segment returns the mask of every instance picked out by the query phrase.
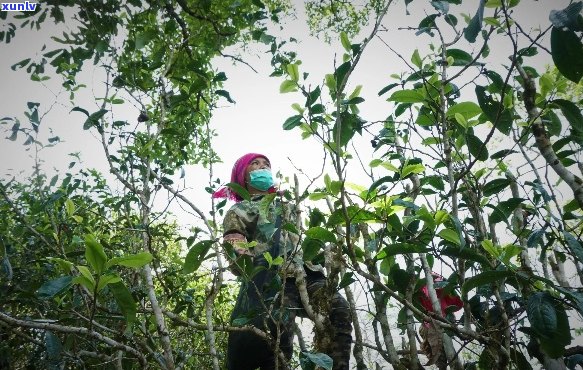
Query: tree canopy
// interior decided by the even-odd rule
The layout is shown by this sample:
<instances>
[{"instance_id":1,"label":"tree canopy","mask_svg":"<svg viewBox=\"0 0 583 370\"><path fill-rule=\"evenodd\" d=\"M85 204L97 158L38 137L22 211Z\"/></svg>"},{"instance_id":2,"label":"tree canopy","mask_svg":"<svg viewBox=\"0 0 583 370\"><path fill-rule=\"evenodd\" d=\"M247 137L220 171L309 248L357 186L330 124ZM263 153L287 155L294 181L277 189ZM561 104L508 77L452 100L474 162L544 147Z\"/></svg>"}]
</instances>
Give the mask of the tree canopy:
<instances>
[{"instance_id":1,"label":"tree canopy","mask_svg":"<svg viewBox=\"0 0 583 370\"><path fill-rule=\"evenodd\" d=\"M260 123L262 131L303 138L314 151L309 163L316 175L301 166L280 176L282 196L301 210L301 220L281 227L300 236L293 263L322 262L329 273L323 299L313 303L314 337L306 342L298 329L297 356L279 368L330 369L326 299L341 289L350 303L354 325L352 369L574 369L583 365L582 321L583 309L583 214L581 80L583 76L583 2L561 1L550 4L532 0L323 2L140 0L85 2L46 0L30 12L1 12L0 49L17 42L27 29L48 33L54 42L11 66L13 70L25 74L40 87L56 80L61 89L52 102L29 102L23 115L0 118L3 141L17 143L32 155L34 168L23 176L6 171L0 181L0 368L181 368L223 369L228 331L255 330L273 345L277 339L252 327L243 319L228 323L237 282L227 270L235 255L221 243L221 217L229 204L211 199L212 192L229 181L214 170L225 154L218 150L216 114L236 101L228 75L243 69L270 76L280 87L264 93L295 101L277 125ZM67 147L69 139L46 125L54 106L63 106L99 142L104 168L83 166L84 151L73 153L68 170L52 170L45 154L52 147ZM312 42L336 50L330 60L319 60L324 74L307 68L293 28L295 15L310 28ZM205 197L190 197L183 179L190 168L198 168L206 177L195 179ZM250 279L258 270L245 264L240 280ZM366 75L382 86L372 94L364 81ZM362 67L378 56L390 55L390 63L375 59L375 68ZM217 67L225 59L234 65L228 71ZM261 208L275 200L276 195L263 198ZM172 207L184 208L186 216L177 216ZM229 185L245 199L247 190ZM247 128L233 124L233 133Z\"/></svg>"}]
</instances>

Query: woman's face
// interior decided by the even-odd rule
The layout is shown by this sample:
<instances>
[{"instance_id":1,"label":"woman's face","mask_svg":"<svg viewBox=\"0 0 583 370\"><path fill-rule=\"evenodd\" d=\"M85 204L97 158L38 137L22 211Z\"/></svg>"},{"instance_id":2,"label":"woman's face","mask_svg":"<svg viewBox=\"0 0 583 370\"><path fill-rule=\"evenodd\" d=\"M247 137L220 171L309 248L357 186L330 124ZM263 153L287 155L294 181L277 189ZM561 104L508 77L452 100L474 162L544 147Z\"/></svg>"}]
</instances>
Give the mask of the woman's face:
<instances>
[{"instance_id":1,"label":"woman's face","mask_svg":"<svg viewBox=\"0 0 583 370\"><path fill-rule=\"evenodd\" d=\"M250 172L261 169L266 169L270 171L271 171L271 166L269 161L265 158L261 157L256 157L258 158L253 159L247 167L246 169L245 176L245 181L247 185L250 181Z\"/></svg>"}]
</instances>

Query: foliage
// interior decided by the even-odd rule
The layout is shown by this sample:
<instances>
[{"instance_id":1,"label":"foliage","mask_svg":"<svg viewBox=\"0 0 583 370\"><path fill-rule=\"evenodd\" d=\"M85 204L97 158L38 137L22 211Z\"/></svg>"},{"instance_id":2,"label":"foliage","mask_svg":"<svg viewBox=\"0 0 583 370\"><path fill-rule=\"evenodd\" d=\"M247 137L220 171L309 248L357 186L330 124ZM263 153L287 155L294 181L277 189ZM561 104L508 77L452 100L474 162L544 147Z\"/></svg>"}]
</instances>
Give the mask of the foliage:
<instances>
[{"instance_id":1,"label":"foliage","mask_svg":"<svg viewBox=\"0 0 583 370\"><path fill-rule=\"evenodd\" d=\"M233 291L222 279L234 255L220 246L217 215L223 214L225 201L204 210L183 195L175 182L186 165L201 165L209 169L208 194L220 185L211 168L219 158L213 147L213 112L219 102L234 102L224 85L228 75L213 68L213 57L225 56L246 64L239 56L226 56L226 47L258 42L266 46L272 59L273 76L282 80L279 92L300 97L292 116L282 120L284 130L311 140L321 149L326 173L302 190L297 182L284 196L307 209L303 224L284 223L283 230L300 235L295 264L323 262L329 271L325 298L342 288L350 302L354 321L354 365L359 370L390 364L397 369L443 368L518 369L530 368L565 369L581 364L580 346L576 346L576 318L583 316L581 218L583 195L580 160L583 126L580 96L582 2L574 2L550 13L547 24L533 32L517 15L538 2L526 0L434 1L422 6L422 19L408 19L409 29L396 30L419 43L409 57L393 49L392 34L379 32L400 10L408 14L419 2L370 2L360 9L350 2L306 3L314 34L333 23L343 50L326 75L313 79L289 44L268 33L269 25L290 7L287 3L252 1L128 1L86 5L54 0L32 12L17 17L22 26L44 28L48 18L66 23L65 14L74 13L80 27L53 39L63 47L14 64L13 69L25 68L35 82L59 75L72 103L71 113L84 115L84 127L99 137L113 179L87 169L47 178L39 164L28 181L0 182L0 255L2 263L0 286L0 353L4 366L45 368L99 366L110 362L117 368L224 368L225 331L243 329L227 325ZM391 78L377 95L385 100L381 113L368 111L368 99L356 73L376 38L404 62L388 69ZM37 137L43 121L38 102L27 104L27 127L16 116L1 119L7 139L40 148L63 144L55 137L42 144ZM301 344L297 361L303 369L330 368L330 331L317 324L311 349ZM77 105L76 95L83 86L78 80L89 62L103 67L105 86L98 98L99 109ZM175 197L201 220L186 232L155 199L163 191ZM137 123L117 119L118 105L137 107ZM238 261L245 280L257 272L247 257ZM15 24L0 32L2 42L18 40ZM507 44L512 53L502 60L490 50ZM446 306L446 296L460 296L464 307ZM425 286L433 310L424 309L419 300ZM546 54L555 66L544 70L535 61ZM370 20L370 33L359 42L357 32ZM267 256L270 265L283 265L281 256ZM354 291L361 289L366 301L356 302ZM247 190L226 184L246 199ZM316 323L327 308L315 307ZM461 12L471 3L471 15ZM424 342L416 342L417 329Z\"/></svg>"}]
</instances>

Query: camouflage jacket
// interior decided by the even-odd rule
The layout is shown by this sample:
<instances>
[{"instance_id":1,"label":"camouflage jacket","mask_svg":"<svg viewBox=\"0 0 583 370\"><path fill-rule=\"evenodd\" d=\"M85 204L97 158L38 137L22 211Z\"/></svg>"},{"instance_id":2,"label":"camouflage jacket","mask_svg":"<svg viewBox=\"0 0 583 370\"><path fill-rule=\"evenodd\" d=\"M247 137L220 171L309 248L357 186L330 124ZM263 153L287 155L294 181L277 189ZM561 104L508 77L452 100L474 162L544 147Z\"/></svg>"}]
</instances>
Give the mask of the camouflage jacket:
<instances>
[{"instance_id":1,"label":"camouflage jacket","mask_svg":"<svg viewBox=\"0 0 583 370\"><path fill-rule=\"evenodd\" d=\"M254 241L258 244L250 248L251 252L256 256L261 255L268 250L276 238L276 219L279 214L282 218L281 225L288 223L296 224L297 217L295 205L285 202L280 201L277 197L266 208L266 200L264 195L252 195L251 200L249 201L244 200L232 206L227 212L224 218L223 224L224 236L235 233L243 235L249 243ZM287 256L294 255L299 249L299 235L285 230L281 230L281 234L279 239L281 255L285 252ZM312 266L310 262L305 265L315 271L322 271L321 266ZM278 256L271 256L275 259Z\"/></svg>"}]
</instances>

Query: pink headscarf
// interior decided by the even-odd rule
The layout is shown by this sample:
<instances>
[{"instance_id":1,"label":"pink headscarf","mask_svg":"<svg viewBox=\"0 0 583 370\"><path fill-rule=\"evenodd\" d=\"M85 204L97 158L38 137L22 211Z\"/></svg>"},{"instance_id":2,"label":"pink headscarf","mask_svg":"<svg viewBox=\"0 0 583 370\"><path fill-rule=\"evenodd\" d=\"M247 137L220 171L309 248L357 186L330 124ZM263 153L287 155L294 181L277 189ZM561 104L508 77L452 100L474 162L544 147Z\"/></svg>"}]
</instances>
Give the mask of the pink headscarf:
<instances>
[{"instance_id":1,"label":"pink headscarf","mask_svg":"<svg viewBox=\"0 0 583 370\"><path fill-rule=\"evenodd\" d=\"M447 295L443 295L443 288L435 288L440 304L442 312L442 316L445 317L445 309L451 306L455 306L456 308L454 312L459 310L464 306L460 298L456 296ZM429 300L428 288L426 284L425 286L419 290L423 294L417 297L421 305L427 310L431 312L435 312L434 311L430 298ZM437 282L444 280L440 275L433 273L434 281Z\"/></svg>"},{"instance_id":2,"label":"pink headscarf","mask_svg":"<svg viewBox=\"0 0 583 370\"><path fill-rule=\"evenodd\" d=\"M249 153L244 155L236 161L232 169L231 176L231 183L235 183L245 188L247 188L245 181L245 173L247 168L252 161L257 158L260 157L264 158L269 161L269 160L265 155L257 153ZM236 202L240 202L244 199L231 189L228 187L223 187L217 191L213 194L213 198L227 198ZM272 186L267 192L272 193L276 191L275 187Z\"/></svg>"}]
</instances>

